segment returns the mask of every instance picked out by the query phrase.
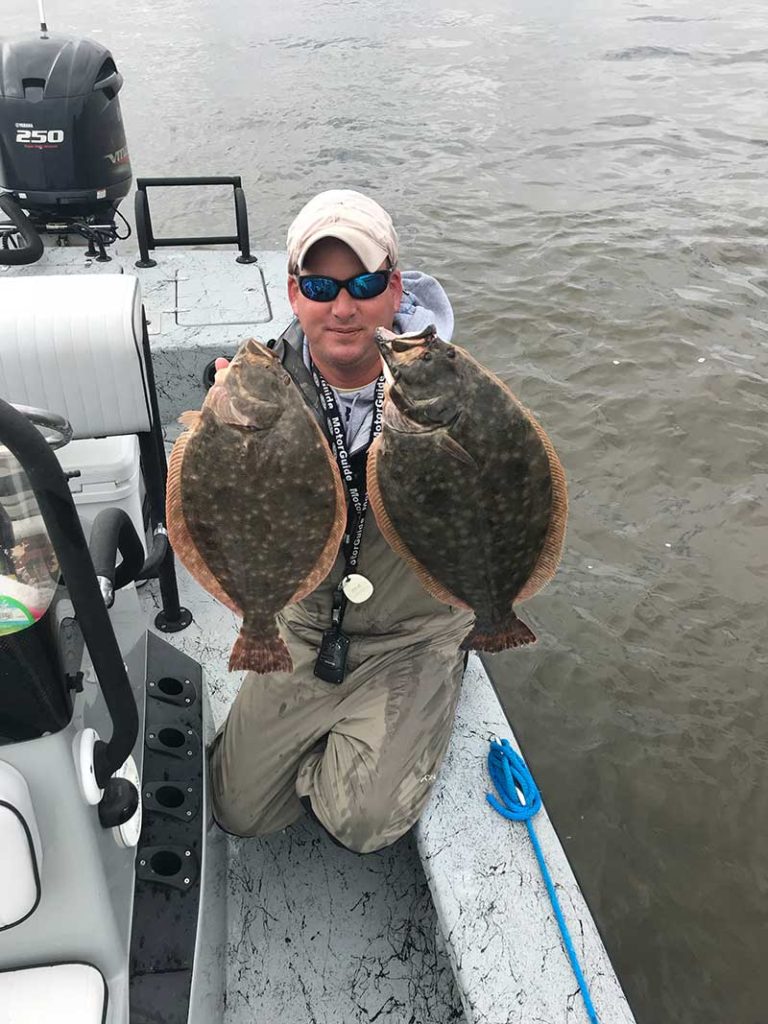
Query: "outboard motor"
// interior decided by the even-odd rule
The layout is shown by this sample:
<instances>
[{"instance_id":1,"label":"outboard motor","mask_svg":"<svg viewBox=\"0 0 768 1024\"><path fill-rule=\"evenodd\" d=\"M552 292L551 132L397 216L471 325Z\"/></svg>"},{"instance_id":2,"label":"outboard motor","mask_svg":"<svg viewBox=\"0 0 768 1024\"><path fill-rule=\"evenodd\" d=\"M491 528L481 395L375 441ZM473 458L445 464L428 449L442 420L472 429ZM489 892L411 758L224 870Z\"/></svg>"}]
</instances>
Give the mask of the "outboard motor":
<instances>
[{"instance_id":1,"label":"outboard motor","mask_svg":"<svg viewBox=\"0 0 768 1024\"><path fill-rule=\"evenodd\" d=\"M44 20L40 32L0 39L0 194L0 206L14 227L0 228L0 263L34 262L43 250L33 253L35 233L84 236L105 258L104 247L117 237L114 219L117 206L130 190L132 174L118 97L123 81L109 50L93 40L48 33Z\"/></svg>"}]
</instances>

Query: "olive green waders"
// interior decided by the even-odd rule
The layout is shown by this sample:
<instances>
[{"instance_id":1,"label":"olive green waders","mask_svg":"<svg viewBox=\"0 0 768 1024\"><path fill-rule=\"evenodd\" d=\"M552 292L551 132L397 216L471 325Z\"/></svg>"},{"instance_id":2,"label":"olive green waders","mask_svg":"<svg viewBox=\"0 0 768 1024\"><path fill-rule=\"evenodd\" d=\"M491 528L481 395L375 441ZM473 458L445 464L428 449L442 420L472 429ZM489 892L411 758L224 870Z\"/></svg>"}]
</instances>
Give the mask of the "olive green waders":
<instances>
[{"instance_id":1,"label":"olive green waders","mask_svg":"<svg viewBox=\"0 0 768 1024\"><path fill-rule=\"evenodd\" d=\"M374 583L373 597L361 605L348 604L342 629L351 639L345 679L340 685L316 679L313 670L322 635L331 622L332 594L345 570L340 556L327 580L303 602L286 608L279 626L293 658L294 673L247 674L226 720L213 743L210 764L214 814L221 827L243 836L263 835L286 827L303 815L301 798L307 798L318 821L345 847L365 854L393 843L413 825L422 811L449 740L463 672L464 655L458 646L471 630L473 614L438 602L427 593L407 565L388 548L371 514L367 515L358 570Z\"/></svg>"}]
</instances>

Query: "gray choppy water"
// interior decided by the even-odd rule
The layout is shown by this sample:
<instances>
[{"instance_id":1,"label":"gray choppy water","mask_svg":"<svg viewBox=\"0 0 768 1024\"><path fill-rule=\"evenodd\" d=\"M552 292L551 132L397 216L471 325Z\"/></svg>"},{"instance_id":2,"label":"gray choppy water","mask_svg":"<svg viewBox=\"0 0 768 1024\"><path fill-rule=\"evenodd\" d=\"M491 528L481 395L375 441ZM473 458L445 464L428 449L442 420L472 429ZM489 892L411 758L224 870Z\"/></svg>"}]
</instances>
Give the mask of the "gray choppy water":
<instances>
[{"instance_id":1,"label":"gray choppy water","mask_svg":"<svg viewBox=\"0 0 768 1024\"><path fill-rule=\"evenodd\" d=\"M267 6L240 0L130 0L105 8L85 0L46 0L52 27L96 36L112 47L127 81L122 99L135 173L243 173L255 245L279 248L292 213L315 190L344 184L370 191L396 216L407 265L430 270L443 280L457 307L457 340L468 345L534 409L558 446L570 479L572 510L566 555L556 581L528 607L541 642L529 651L496 656L487 662L641 1022L759 1024L767 1018L768 821L765 609L768 574L766 367L768 274L764 185L768 163L768 13L761 0L617 0L421 1L288 0ZM199 206L189 192L166 203L161 229L183 215L194 230L216 229L226 215L223 203ZM34 3L5 0L3 32L34 27Z\"/></svg>"}]
</instances>

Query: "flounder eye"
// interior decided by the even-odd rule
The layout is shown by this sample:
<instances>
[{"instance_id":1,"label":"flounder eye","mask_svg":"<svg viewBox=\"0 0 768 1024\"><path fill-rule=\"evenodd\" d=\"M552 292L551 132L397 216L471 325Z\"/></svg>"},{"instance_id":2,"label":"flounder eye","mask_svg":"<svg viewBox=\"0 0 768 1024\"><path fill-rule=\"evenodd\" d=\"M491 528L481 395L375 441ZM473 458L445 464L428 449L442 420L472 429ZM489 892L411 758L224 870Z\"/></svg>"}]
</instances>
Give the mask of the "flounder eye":
<instances>
[{"instance_id":1,"label":"flounder eye","mask_svg":"<svg viewBox=\"0 0 768 1024\"><path fill-rule=\"evenodd\" d=\"M432 359L432 355L429 351L425 351L422 355L421 357L422 361L428 362Z\"/></svg>"},{"instance_id":2,"label":"flounder eye","mask_svg":"<svg viewBox=\"0 0 768 1024\"><path fill-rule=\"evenodd\" d=\"M291 378L288 374L284 374L282 378L282 383L285 385L289 385L291 382Z\"/></svg>"},{"instance_id":3,"label":"flounder eye","mask_svg":"<svg viewBox=\"0 0 768 1024\"><path fill-rule=\"evenodd\" d=\"M450 347L446 350L446 354L449 359L455 359L456 355L456 350L452 346L448 346Z\"/></svg>"}]
</instances>

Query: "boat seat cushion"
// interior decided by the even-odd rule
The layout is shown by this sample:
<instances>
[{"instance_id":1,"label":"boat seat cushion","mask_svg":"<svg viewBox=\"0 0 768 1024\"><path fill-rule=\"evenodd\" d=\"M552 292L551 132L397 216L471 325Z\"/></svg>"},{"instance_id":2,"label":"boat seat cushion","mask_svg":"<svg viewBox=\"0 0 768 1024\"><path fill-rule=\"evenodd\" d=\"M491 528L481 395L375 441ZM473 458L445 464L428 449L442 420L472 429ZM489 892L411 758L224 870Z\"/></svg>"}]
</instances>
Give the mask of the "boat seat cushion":
<instances>
[{"instance_id":1,"label":"boat seat cushion","mask_svg":"<svg viewBox=\"0 0 768 1024\"><path fill-rule=\"evenodd\" d=\"M21 1024L102 1024L106 1020L107 998L106 984L100 971L91 965L79 963L66 963L50 966L38 966L0 972L0 1020Z\"/></svg>"},{"instance_id":2,"label":"boat seat cushion","mask_svg":"<svg viewBox=\"0 0 768 1024\"><path fill-rule=\"evenodd\" d=\"M42 849L29 790L23 776L10 764L0 760L0 931L11 928L28 918L36 908L40 899L40 877Z\"/></svg>"},{"instance_id":3,"label":"boat seat cushion","mask_svg":"<svg viewBox=\"0 0 768 1024\"><path fill-rule=\"evenodd\" d=\"M71 274L67 275L37 275L0 279L0 397L10 402L40 408L63 415L70 422L76 438L93 438L145 432L151 427L151 409L142 341L141 297L138 279L132 275L112 274L102 275Z\"/></svg>"}]
</instances>

